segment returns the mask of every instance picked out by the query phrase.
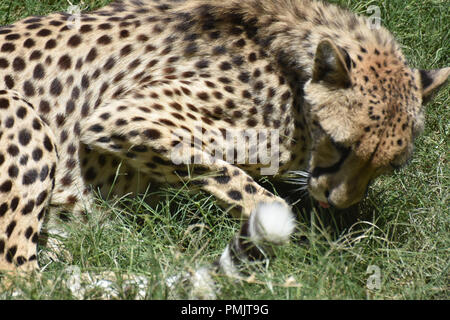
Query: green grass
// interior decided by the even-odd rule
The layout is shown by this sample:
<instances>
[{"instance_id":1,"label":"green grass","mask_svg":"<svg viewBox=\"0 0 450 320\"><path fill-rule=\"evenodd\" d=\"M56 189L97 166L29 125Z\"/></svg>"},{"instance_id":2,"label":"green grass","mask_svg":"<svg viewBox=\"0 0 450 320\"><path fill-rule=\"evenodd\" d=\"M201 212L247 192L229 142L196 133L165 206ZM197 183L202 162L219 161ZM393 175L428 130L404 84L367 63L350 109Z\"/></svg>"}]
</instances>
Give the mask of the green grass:
<instances>
[{"instance_id":1,"label":"green grass","mask_svg":"<svg viewBox=\"0 0 450 320\"><path fill-rule=\"evenodd\" d=\"M214 276L220 287L218 298L223 299L449 299L450 234L449 213L449 117L450 91L447 86L427 108L426 132L417 140L415 155L409 166L394 175L380 178L373 185L366 200L361 205L362 216L357 218L354 224L341 225L339 221L344 213L335 213L335 222L327 213L311 211L303 213L297 241L276 250L277 258L267 266L261 266L252 278L235 281L221 275ZM152 208L144 202L144 196L133 199L123 199L121 207L114 201L98 201L103 209L91 215L88 222L67 226L71 237L61 240L73 259L62 258L57 261L43 259L41 277L15 279L15 286L21 289L22 293L13 297L10 290L3 293L2 298L37 299L73 299L65 285L67 268L75 264L83 271L99 272L112 271L120 278L130 273L148 276L147 299L189 298L189 292L181 286L172 293L162 279L207 264L216 259L239 226L238 222L230 218L226 211L218 206L214 198L204 193L190 194L183 188L160 190L160 202ZM402 45L406 56L412 66L431 69L450 65L450 42L449 35L450 8L445 0L395 0L375 1L333 0L362 14L372 4L380 7L384 26L393 32ZM41 1L23 0L0 1L0 24L7 24L29 15L41 15L53 11L64 11L68 5L66 1L48 0ZM379 290L369 290L366 284L369 277L367 270L370 265L378 266L381 274L381 283ZM103 5L107 0L85 1L84 8L89 9ZM102 293L96 289L86 292L86 298L100 298ZM121 292L118 298L130 298L129 292Z\"/></svg>"}]
</instances>

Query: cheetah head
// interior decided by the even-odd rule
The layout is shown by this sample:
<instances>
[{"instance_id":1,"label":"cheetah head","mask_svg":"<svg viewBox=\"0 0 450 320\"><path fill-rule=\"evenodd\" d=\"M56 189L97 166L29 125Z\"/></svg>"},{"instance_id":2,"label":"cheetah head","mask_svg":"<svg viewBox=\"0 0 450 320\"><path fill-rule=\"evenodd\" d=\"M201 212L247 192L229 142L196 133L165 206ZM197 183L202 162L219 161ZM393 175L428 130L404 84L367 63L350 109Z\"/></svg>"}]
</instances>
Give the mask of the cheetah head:
<instances>
[{"instance_id":1,"label":"cheetah head","mask_svg":"<svg viewBox=\"0 0 450 320\"><path fill-rule=\"evenodd\" d=\"M333 206L340 208L346 208L362 200L371 181L379 175L387 173L405 164L412 154L414 138L423 130L424 118L422 105L429 100L432 94L445 83L450 74L450 68L431 71L415 70L407 66L400 55L378 49L375 45L357 48L366 54L362 56L352 56L328 40L323 40L317 47L311 79L305 84L305 97L308 123L312 139L312 144L309 163L310 176L308 182L309 193L324 207Z\"/></svg>"}]
</instances>

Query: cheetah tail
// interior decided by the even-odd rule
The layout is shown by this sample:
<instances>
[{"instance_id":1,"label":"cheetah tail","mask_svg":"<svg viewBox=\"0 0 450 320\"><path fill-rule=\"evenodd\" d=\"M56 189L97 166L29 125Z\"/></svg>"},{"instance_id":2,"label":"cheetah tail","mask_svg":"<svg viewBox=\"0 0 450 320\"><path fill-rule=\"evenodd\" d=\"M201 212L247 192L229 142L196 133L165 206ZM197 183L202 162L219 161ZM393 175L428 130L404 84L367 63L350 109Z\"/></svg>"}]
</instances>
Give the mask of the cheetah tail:
<instances>
[{"instance_id":1,"label":"cheetah tail","mask_svg":"<svg viewBox=\"0 0 450 320\"><path fill-rule=\"evenodd\" d=\"M290 209L284 205L279 203L260 203L253 212L248 220L242 226L239 233L235 235L222 254L220 258L216 263L220 269L228 275L239 275L239 266L250 263L267 260L271 254L271 244L280 245L288 241L295 228L295 219Z\"/></svg>"}]
</instances>

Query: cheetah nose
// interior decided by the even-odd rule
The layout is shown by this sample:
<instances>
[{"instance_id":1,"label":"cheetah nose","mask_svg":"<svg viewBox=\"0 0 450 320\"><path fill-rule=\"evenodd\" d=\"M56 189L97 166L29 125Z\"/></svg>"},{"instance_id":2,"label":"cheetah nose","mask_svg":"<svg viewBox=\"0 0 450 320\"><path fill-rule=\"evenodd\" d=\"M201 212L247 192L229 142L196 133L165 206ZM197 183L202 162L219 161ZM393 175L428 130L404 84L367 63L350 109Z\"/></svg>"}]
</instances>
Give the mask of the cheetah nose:
<instances>
[{"instance_id":1,"label":"cheetah nose","mask_svg":"<svg viewBox=\"0 0 450 320\"><path fill-rule=\"evenodd\" d=\"M327 200L327 202L319 201L318 202L321 207L326 209L330 207L330 201L329 199L330 193L328 189L324 192L325 197Z\"/></svg>"}]
</instances>

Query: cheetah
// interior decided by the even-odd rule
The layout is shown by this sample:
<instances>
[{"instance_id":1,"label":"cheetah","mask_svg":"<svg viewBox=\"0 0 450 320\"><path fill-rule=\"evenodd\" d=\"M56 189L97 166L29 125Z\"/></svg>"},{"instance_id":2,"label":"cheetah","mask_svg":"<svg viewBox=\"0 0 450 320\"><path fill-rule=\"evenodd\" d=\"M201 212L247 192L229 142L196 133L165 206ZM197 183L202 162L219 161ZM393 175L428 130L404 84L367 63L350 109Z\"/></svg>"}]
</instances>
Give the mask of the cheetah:
<instances>
[{"instance_id":1,"label":"cheetah","mask_svg":"<svg viewBox=\"0 0 450 320\"><path fill-rule=\"evenodd\" d=\"M241 262L264 259L267 255L267 244L281 244L287 242L295 227L295 219L287 202L254 181L263 175L276 182L290 173L305 176L309 194L323 207L347 208L361 201L370 182L378 176L405 164L412 154L413 142L424 126L424 105L447 80L450 68L428 71L410 68L392 35L384 28L371 28L367 19L325 2L306 0L122 0L74 19L68 13L57 13L42 17L30 17L0 29L0 269L29 271L39 268L36 247L43 222L60 211L69 211L81 219L93 205L93 193L122 195L143 192L149 183L177 184L186 182L211 194L231 208L232 213L243 220L241 228L225 248L218 261L219 267L227 273L237 273ZM257 156L262 145L269 154L264 162Z\"/></svg>"}]
</instances>

